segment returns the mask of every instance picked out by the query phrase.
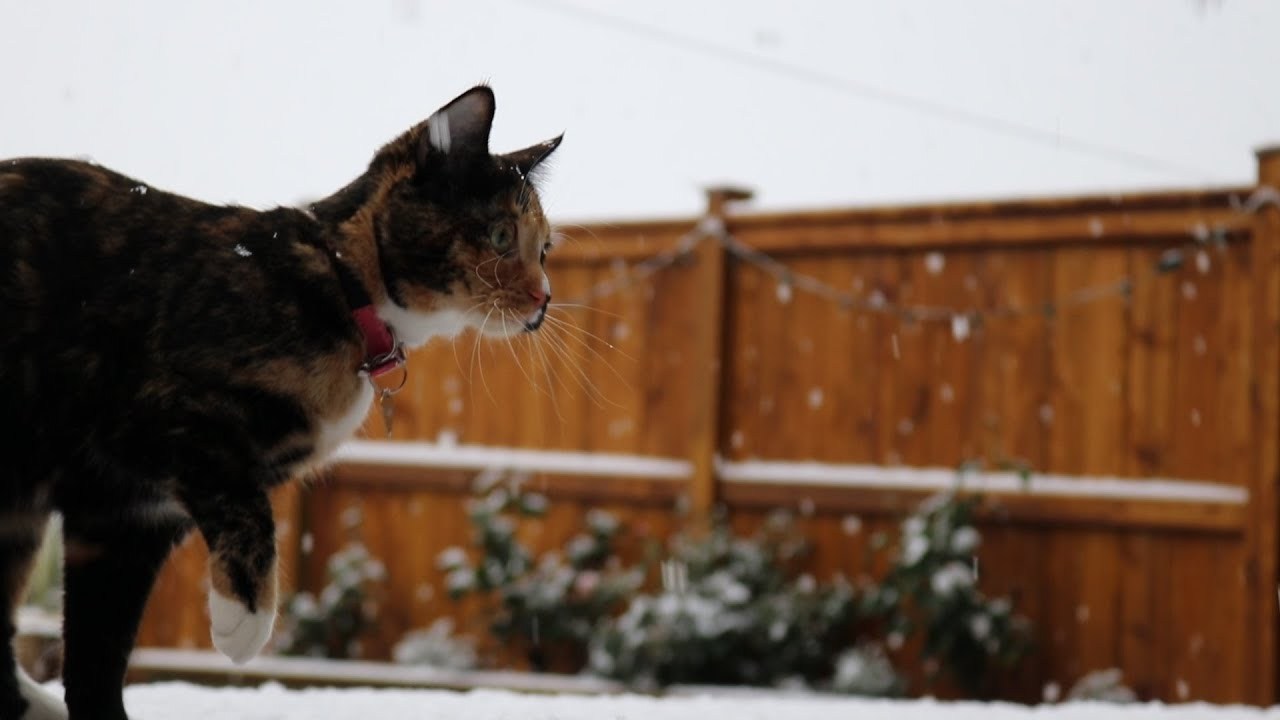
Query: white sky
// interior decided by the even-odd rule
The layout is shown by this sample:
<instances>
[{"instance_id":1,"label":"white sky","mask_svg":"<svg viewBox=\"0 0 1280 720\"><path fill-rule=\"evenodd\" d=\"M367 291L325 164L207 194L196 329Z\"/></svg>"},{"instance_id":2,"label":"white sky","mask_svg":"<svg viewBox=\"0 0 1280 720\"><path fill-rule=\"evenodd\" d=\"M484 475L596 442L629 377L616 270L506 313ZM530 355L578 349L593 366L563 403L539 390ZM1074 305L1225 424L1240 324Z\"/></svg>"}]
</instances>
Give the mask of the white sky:
<instances>
[{"instance_id":1,"label":"white sky","mask_svg":"<svg viewBox=\"0 0 1280 720\"><path fill-rule=\"evenodd\" d=\"M777 209L1248 183L1254 179L1253 147L1280 139L1280 3L1252 0L1146 2L1141 0L998 1L651 0L647 3L576 0L369 0L337 4L310 1L0 0L0 157L35 155L87 156L155 185L212 201L266 207L329 193L356 175L378 146L478 80L492 82L499 102L493 149L513 149L566 131L545 191L554 220L630 218L697 213L702 207L701 185L724 180L756 187L758 208ZM1037 143L955 121L954 114L978 114L1044 131ZM885 90L948 108L947 118L840 89L855 86ZM1176 169L1160 170L1072 150L1076 140L1156 159ZM731 57L662 44L644 26L735 54ZM630 31L562 9L573 4L632 23ZM780 64L800 73L777 73L765 67Z\"/></svg>"}]
</instances>

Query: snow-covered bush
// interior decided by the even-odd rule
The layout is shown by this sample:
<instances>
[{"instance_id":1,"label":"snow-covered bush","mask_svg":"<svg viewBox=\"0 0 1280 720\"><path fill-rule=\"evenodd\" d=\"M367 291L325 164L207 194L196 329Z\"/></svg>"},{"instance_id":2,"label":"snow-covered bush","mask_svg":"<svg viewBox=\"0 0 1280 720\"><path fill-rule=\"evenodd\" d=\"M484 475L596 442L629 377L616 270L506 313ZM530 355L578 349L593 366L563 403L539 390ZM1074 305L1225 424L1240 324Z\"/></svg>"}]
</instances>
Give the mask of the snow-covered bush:
<instances>
[{"instance_id":1,"label":"snow-covered bush","mask_svg":"<svg viewBox=\"0 0 1280 720\"><path fill-rule=\"evenodd\" d=\"M454 621L449 618L439 618L428 627L410 631L393 647L392 656L396 663L422 665L443 669L462 670L474 669L478 664L477 654L474 642L468 638L456 636L454 632Z\"/></svg>"},{"instance_id":2,"label":"snow-covered bush","mask_svg":"<svg viewBox=\"0 0 1280 720\"><path fill-rule=\"evenodd\" d=\"M446 588L455 599L476 596L486 602L491 634L506 645L516 644L524 651L532 669L545 670L553 663L548 654L558 649L580 659L597 624L617 611L623 601L637 590L644 576L638 571L623 568L613 549L621 524L610 514L596 510L587 514L584 531L570 539L560 551L550 551L535 559L515 533L519 520L539 517L546 511L546 497L523 489L520 476L482 478L479 489L483 494L468 506L474 536L471 552L455 546L440 553L436 562L446 574Z\"/></svg>"},{"instance_id":3,"label":"snow-covered bush","mask_svg":"<svg viewBox=\"0 0 1280 720\"><path fill-rule=\"evenodd\" d=\"M1066 702L1103 702L1121 704L1133 703L1137 701L1137 695L1133 690L1124 684L1122 671L1118 667L1090 672L1081 677L1068 692L1066 698Z\"/></svg>"},{"instance_id":4,"label":"snow-covered bush","mask_svg":"<svg viewBox=\"0 0 1280 720\"><path fill-rule=\"evenodd\" d=\"M298 593L282 606L281 630L275 642L281 654L342 659L361 657L359 637L371 624L376 616L385 575L384 565L371 555L360 542L351 542L329 558L327 565L327 583L317 598L308 592Z\"/></svg>"},{"instance_id":5,"label":"snow-covered bush","mask_svg":"<svg viewBox=\"0 0 1280 720\"><path fill-rule=\"evenodd\" d=\"M923 631L923 659L928 681L943 673L952 676L969 692L980 691L994 664L1009 666L1021 657L1028 647L1029 627L1026 620L1014 614L1010 600L987 598L977 587L975 553L982 539L973 524L973 514L979 500L976 496L959 497L949 492L929 498L901 524L900 537L890 571L870 593L869 616L882 618L890 637L903 640L918 630Z\"/></svg>"},{"instance_id":6,"label":"snow-covered bush","mask_svg":"<svg viewBox=\"0 0 1280 720\"><path fill-rule=\"evenodd\" d=\"M705 534L679 536L672 542L666 565L680 567L680 573L665 572L662 592L637 596L619 618L602 626L592 642L588 668L597 673L643 686L685 683L792 685L798 680L823 690L870 695L900 695L907 687L903 676L892 664L902 659L882 648L898 649L919 633L925 674L929 683L943 675L953 678L967 691L980 694L995 665L1015 662L1027 648L1027 625L1004 599L988 599L977 589L974 556L982 539L971 521L978 499L945 494L930 498L903 522L897 544L884 539L879 547L893 551L889 572L879 580L868 580L854 588L839 578L823 584L800 572L807 545L786 514L774 514L755 537L739 538L720 522Z\"/></svg>"},{"instance_id":7,"label":"snow-covered bush","mask_svg":"<svg viewBox=\"0 0 1280 720\"><path fill-rule=\"evenodd\" d=\"M836 654L846 644L856 609L853 587L842 581L821 584L798 571L799 562L808 547L787 515L775 513L753 538L738 538L721 522L704 534L681 535L672 540L662 592L638 595L619 618L602 625L592 642L588 668L599 674L646 686L688 683L775 685L800 679L813 683L831 675Z\"/></svg>"},{"instance_id":8,"label":"snow-covered bush","mask_svg":"<svg viewBox=\"0 0 1280 720\"><path fill-rule=\"evenodd\" d=\"M837 657L834 672L830 682L830 690L840 693L867 696L897 696L904 690L905 682L897 672L881 646L867 643L846 650Z\"/></svg>"}]
</instances>

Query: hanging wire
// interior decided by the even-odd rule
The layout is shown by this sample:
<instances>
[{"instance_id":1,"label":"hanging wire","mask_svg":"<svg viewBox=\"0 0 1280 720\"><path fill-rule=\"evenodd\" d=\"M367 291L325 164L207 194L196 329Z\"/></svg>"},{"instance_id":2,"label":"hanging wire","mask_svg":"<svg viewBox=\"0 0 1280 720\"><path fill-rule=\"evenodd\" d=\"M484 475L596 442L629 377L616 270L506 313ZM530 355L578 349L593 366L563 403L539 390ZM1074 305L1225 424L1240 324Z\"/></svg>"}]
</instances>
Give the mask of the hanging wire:
<instances>
[{"instance_id":1,"label":"hanging wire","mask_svg":"<svg viewBox=\"0 0 1280 720\"><path fill-rule=\"evenodd\" d=\"M822 299L843 309L891 316L906 322L928 322L949 323L957 340L966 337L987 318L1007 319L1034 316L1053 318L1062 312L1076 309L1112 298L1129 298L1137 286L1154 277L1171 274L1184 267L1189 255L1212 248L1224 250L1229 239L1225 228L1197 228L1190 233L1192 239L1184 245L1167 250L1140 273L1075 289L1043 304L1006 306L986 309L890 302L878 289L863 297L835 287L815 277L794 271L782 262L734 237L718 217L706 217L668 249L634 265L627 273L595 285L574 302L582 303L607 297L634 285L667 268L674 266L693 253L701 242L710 240L720 243L729 255L768 274L786 291L779 295L788 295L794 289ZM1258 187L1243 203L1233 198L1232 205L1239 214L1252 215L1267 207L1280 207L1280 191L1272 187Z\"/></svg>"},{"instance_id":2,"label":"hanging wire","mask_svg":"<svg viewBox=\"0 0 1280 720\"><path fill-rule=\"evenodd\" d=\"M926 117L1061 151L1067 151L1198 184L1207 183L1213 174L1203 169L1172 162L1158 156L1136 152L1128 148L1090 140L1031 124L957 106L936 100L810 68L784 62L748 51L712 43L658 26L640 22L591 7L561 0L519 0L520 4L575 18L581 21L677 49L772 74L838 94L898 108Z\"/></svg>"},{"instance_id":3,"label":"hanging wire","mask_svg":"<svg viewBox=\"0 0 1280 720\"><path fill-rule=\"evenodd\" d=\"M668 249L658 253L632 266L624 272L615 277L598 283L569 301L574 304L583 304L619 293L637 284L663 270L681 262L690 255L703 240L721 235L725 232L723 224L718 218L705 218L691 231L682 236Z\"/></svg>"}]
</instances>

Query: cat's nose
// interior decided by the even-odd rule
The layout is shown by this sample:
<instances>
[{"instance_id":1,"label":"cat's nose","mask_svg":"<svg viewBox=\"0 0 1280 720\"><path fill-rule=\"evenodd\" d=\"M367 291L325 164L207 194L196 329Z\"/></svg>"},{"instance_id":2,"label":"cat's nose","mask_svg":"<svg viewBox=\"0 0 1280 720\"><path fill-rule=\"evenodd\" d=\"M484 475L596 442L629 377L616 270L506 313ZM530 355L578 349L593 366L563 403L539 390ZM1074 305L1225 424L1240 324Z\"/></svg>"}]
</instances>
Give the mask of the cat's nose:
<instances>
[{"instance_id":1,"label":"cat's nose","mask_svg":"<svg viewBox=\"0 0 1280 720\"><path fill-rule=\"evenodd\" d=\"M532 289L528 291L529 296L540 306L544 306L550 302L550 292L546 289Z\"/></svg>"}]
</instances>

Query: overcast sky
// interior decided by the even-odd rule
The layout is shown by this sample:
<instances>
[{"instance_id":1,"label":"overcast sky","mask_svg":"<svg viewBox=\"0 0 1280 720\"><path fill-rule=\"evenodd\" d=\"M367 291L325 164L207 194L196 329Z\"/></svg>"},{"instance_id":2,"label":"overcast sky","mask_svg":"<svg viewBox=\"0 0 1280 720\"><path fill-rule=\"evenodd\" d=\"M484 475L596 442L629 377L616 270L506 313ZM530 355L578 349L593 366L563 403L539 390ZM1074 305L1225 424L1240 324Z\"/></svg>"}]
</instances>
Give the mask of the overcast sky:
<instances>
[{"instance_id":1,"label":"overcast sky","mask_svg":"<svg viewBox=\"0 0 1280 720\"><path fill-rule=\"evenodd\" d=\"M780 209L1251 183L1254 146L1280 140L1280 3L1255 0L931 1L870 2L802 0L651 0L645 3L577 0L369 0L339 4L314 1L0 0L0 157L38 155L85 156L156 185L211 201L270 207L332 192L357 174L377 147L476 81L489 80L499 98L493 149L513 149L566 131L545 191L554 220L679 216L701 211L701 186L721 180L754 186L758 208Z\"/></svg>"}]
</instances>

